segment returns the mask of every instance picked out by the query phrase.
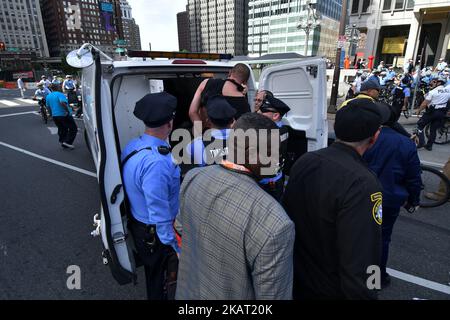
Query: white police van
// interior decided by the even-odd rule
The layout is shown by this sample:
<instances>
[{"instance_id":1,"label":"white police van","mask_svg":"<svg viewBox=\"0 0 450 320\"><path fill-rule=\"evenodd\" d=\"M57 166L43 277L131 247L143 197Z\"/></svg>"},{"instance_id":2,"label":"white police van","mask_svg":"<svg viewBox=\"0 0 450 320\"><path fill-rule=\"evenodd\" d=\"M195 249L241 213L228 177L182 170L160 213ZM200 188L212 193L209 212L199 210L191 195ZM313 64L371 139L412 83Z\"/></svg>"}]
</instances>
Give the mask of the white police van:
<instances>
[{"instance_id":1,"label":"white police van","mask_svg":"<svg viewBox=\"0 0 450 320\"><path fill-rule=\"evenodd\" d=\"M205 78L226 78L228 73L236 62L228 61L229 57L225 55L195 54L161 52L157 53L141 51L129 52L126 60L115 61L90 44L85 44L81 48L70 53L67 57L67 62L72 66L82 68L82 96L85 131L84 135L96 166L101 202L101 219L93 218L98 228L91 234L101 235L104 247L103 255L104 263L109 265L115 279L122 285L136 281L136 268L134 260L133 245L126 226L127 214L120 162L121 151L130 140L144 133L144 124L133 115L135 103L147 93L164 90L177 97L178 107L174 124L175 128L189 127L190 123L188 112L191 101L198 86ZM284 101L291 109L283 120L290 127L289 152L295 158L306 152L326 147L328 135L326 97L326 60L313 57L292 62L270 66L262 71L258 88L272 91L276 97ZM252 74L248 84L248 97L251 107L256 91L254 79ZM167 60L154 59L159 56Z\"/></svg>"}]
</instances>

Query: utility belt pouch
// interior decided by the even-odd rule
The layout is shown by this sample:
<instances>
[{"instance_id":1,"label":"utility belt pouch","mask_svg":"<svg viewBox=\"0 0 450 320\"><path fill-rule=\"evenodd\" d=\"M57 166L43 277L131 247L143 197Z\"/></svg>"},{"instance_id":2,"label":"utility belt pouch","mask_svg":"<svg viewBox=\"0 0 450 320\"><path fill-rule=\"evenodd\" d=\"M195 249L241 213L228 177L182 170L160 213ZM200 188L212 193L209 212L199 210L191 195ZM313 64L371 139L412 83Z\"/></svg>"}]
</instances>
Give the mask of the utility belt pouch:
<instances>
[{"instance_id":1,"label":"utility belt pouch","mask_svg":"<svg viewBox=\"0 0 450 320\"><path fill-rule=\"evenodd\" d=\"M145 242L148 247L152 253L156 245L157 234L156 233L156 226L152 225L150 225L146 227L146 234L147 236Z\"/></svg>"}]
</instances>

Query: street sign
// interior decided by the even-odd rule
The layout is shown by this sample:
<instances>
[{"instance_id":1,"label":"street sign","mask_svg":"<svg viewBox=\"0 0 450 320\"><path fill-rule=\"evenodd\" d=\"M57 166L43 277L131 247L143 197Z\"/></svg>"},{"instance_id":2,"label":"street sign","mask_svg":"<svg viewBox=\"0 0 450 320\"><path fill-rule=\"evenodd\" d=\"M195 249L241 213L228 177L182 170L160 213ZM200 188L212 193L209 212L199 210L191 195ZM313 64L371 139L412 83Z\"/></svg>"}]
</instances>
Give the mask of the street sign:
<instances>
[{"instance_id":1,"label":"street sign","mask_svg":"<svg viewBox=\"0 0 450 320\"><path fill-rule=\"evenodd\" d=\"M338 40L337 47L342 49L343 48L344 48L346 41L346 37L345 35L341 35Z\"/></svg>"}]
</instances>

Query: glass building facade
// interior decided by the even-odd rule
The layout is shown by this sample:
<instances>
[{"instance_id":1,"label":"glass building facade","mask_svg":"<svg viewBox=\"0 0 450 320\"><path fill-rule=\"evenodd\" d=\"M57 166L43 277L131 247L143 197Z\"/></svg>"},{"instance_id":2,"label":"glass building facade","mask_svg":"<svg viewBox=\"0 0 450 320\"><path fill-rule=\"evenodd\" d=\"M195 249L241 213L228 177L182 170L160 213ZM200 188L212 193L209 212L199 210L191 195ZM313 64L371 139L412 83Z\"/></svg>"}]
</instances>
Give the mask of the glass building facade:
<instances>
[{"instance_id":1,"label":"glass building facade","mask_svg":"<svg viewBox=\"0 0 450 320\"><path fill-rule=\"evenodd\" d=\"M308 7L307 0L281 0L277 1L265 0L250 0L248 13L249 17L248 28L248 51L250 56L259 56L270 53L275 53L296 52L300 54L315 55L321 55L331 57L335 56L336 42L338 37L339 21L342 5L342 0L312 0L311 2L321 16L321 25L310 31L308 46L308 52L305 52L306 46L306 32L297 27L301 19L305 19L308 13Z\"/></svg>"}]
</instances>

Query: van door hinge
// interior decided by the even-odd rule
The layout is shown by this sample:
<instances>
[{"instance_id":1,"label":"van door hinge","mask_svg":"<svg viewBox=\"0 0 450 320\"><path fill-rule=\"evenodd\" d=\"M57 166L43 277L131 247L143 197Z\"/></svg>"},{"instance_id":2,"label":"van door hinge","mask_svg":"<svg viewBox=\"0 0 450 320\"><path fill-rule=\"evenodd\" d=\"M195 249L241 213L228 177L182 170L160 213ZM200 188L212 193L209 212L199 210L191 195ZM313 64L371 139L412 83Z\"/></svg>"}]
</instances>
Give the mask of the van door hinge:
<instances>
[{"instance_id":1,"label":"van door hinge","mask_svg":"<svg viewBox=\"0 0 450 320\"><path fill-rule=\"evenodd\" d=\"M118 232L114 233L112 237L113 239L114 244L118 244L124 242L126 239L126 235L122 232Z\"/></svg>"},{"instance_id":2,"label":"van door hinge","mask_svg":"<svg viewBox=\"0 0 450 320\"><path fill-rule=\"evenodd\" d=\"M116 186L113 191L111 195L111 196L110 200L112 204L116 204L115 203L117 200L117 196L120 191L121 187L122 189L122 184L120 184Z\"/></svg>"},{"instance_id":3,"label":"van door hinge","mask_svg":"<svg viewBox=\"0 0 450 320\"><path fill-rule=\"evenodd\" d=\"M316 65L311 65L306 67L307 70L310 74L311 75L315 78L317 77L318 70L318 66Z\"/></svg>"}]
</instances>

